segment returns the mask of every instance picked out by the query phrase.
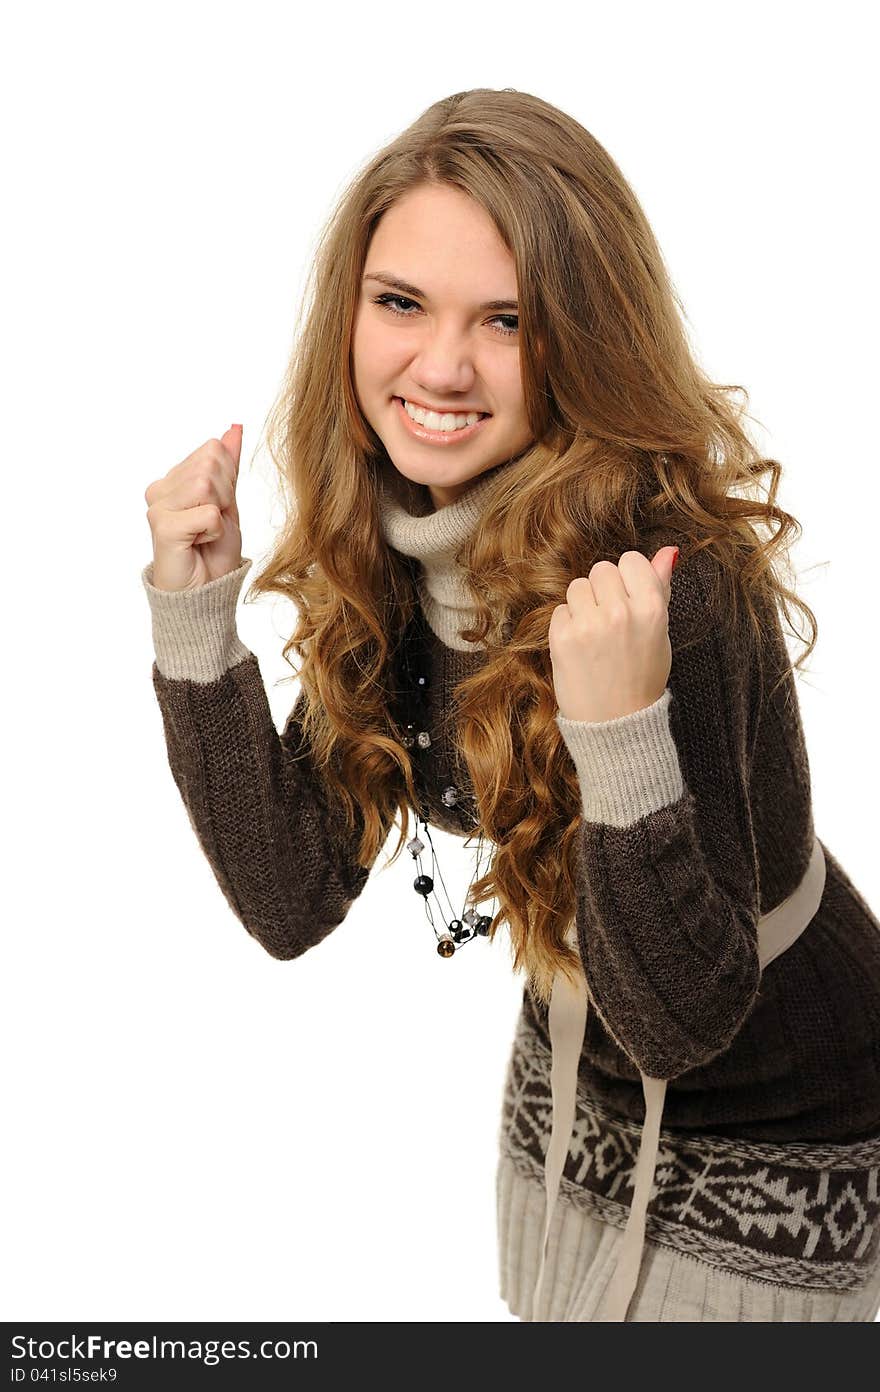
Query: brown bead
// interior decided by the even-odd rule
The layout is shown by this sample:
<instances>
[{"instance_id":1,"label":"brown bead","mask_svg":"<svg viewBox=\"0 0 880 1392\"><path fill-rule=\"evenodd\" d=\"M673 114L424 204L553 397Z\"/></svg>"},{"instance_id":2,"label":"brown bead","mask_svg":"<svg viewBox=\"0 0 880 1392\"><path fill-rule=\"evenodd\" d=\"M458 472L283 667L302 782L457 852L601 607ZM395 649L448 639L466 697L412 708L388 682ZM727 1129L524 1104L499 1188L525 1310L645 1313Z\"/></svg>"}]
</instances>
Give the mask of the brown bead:
<instances>
[{"instance_id":1,"label":"brown bead","mask_svg":"<svg viewBox=\"0 0 880 1392\"><path fill-rule=\"evenodd\" d=\"M453 956L455 951L455 947L453 941L448 935L444 935L438 940L437 949L439 955L447 958Z\"/></svg>"}]
</instances>

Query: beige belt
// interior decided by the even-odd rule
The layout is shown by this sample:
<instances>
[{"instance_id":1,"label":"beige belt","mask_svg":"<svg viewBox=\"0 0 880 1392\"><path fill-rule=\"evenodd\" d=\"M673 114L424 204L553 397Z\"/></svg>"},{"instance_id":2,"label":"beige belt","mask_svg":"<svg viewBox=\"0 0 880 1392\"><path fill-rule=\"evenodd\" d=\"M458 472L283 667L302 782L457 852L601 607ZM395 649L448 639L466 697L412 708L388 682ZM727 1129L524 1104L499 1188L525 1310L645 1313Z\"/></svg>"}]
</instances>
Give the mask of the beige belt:
<instances>
[{"instance_id":1,"label":"beige belt","mask_svg":"<svg viewBox=\"0 0 880 1392\"><path fill-rule=\"evenodd\" d=\"M551 1070L552 1120L551 1135L545 1159L546 1210L540 1264L533 1294L533 1320L542 1298L550 1227L575 1116L578 1061L582 1051L588 1004L585 978L581 972L575 987L562 972L555 973L549 1008L549 1025L552 1057ZM640 1073L646 1108L634 1180L634 1194L614 1272L605 1297L602 1321L624 1322L641 1267L647 1209L654 1181L667 1081ZM824 849L815 835L811 858L801 882L792 894L758 921L758 952L761 969L788 948L808 925L819 906L824 889L826 869ZM570 924L568 940L576 944L575 923Z\"/></svg>"}]
</instances>

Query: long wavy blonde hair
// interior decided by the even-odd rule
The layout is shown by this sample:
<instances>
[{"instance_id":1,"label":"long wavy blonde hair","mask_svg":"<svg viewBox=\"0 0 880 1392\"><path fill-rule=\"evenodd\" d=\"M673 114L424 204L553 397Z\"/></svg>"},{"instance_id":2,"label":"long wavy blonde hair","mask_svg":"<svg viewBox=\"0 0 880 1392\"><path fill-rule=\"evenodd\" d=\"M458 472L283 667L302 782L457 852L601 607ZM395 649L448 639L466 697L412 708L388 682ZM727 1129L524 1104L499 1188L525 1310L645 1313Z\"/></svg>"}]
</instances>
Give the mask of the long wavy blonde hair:
<instances>
[{"instance_id":1,"label":"long wavy blonde hair","mask_svg":"<svg viewBox=\"0 0 880 1392\"><path fill-rule=\"evenodd\" d=\"M286 511L272 553L250 587L248 601L271 591L292 600L299 620L283 651L299 654L304 738L359 842L358 861L371 867L398 817L401 831L389 866L410 836L408 803L417 807L410 759L389 716L388 683L395 643L417 604L412 563L387 545L379 527L379 475L388 455L360 410L353 385L350 345L367 249L379 219L404 193L425 182L452 185L483 205L515 259L520 309L520 371L533 444L499 471L479 525L457 557L467 576L477 620L462 636L487 648L485 664L454 691L455 736L471 777L482 831L494 848L489 870L470 888L470 901L499 900L490 935L508 922L514 971L526 970L532 990L547 1003L555 970L578 971L578 955L562 940L576 903L576 837L582 809L576 773L559 734L548 644L549 620L572 578L645 542L655 529L674 526L683 564L700 549L711 550L728 593L717 612L736 614L741 595L756 639L760 621L752 600L760 594L798 605L813 629L801 666L815 645L818 625L811 609L774 574L773 560L801 526L775 503L782 465L761 457L744 430L746 389L713 383L695 361L682 323L686 318L645 215L617 165L594 137L570 116L528 92L478 88L438 100L351 179L319 238L289 365L266 424L267 447L278 473ZM767 497L748 496L769 471ZM762 541L755 528L773 524L777 530Z\"/></svg>"}]
</instances>

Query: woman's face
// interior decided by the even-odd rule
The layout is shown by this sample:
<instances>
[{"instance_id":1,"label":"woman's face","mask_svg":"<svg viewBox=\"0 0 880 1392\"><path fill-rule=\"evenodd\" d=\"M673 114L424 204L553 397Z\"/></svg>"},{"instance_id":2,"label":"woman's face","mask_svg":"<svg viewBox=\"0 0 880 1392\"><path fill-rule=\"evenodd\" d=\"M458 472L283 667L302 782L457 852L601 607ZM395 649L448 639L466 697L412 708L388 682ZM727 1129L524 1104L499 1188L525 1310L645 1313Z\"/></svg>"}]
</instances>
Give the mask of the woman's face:
<instances>
[{"instance_id":1,"label":"woman's face","mask_svg":"<svg viewBox=\"0 0 880 1392\"><path fill-rule=\"evenodd\" d=\"M457 188L420 185L399 199L380 219L368 247L353 336L354 389L365 417L385 447L394 467L411 482L427 486L436 509L455 501L480 474L520 454L531 442L520 377L516 265L485 210ZM486 418L472 428L438 434L436 417L421 423L409 419L402 402L447 414L486 413ZM378 279L379 275L398 282L395 286Z\"/></svg>"}]
</instances>

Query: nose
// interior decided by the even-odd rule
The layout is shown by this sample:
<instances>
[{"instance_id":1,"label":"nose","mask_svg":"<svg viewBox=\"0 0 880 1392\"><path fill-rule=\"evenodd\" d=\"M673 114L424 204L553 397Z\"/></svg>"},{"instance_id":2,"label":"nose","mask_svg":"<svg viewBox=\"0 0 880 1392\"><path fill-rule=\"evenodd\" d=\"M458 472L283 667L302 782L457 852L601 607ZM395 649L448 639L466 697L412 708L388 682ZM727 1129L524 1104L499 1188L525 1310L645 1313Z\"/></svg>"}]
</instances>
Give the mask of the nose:
<instances>
[{"instance_id":1,"label":"nose","mask_svg":"<svg viewBox=\"0 0 880 1392\"><path fill-rule=\"evenodd\" d=\"M422 387L426 396L435 400L458 397L471 393L477 374L472 343L466 334L458 333L453 327L428 333L421 340L410 371L412 382Z\"/></svg>"}]
</instances>

